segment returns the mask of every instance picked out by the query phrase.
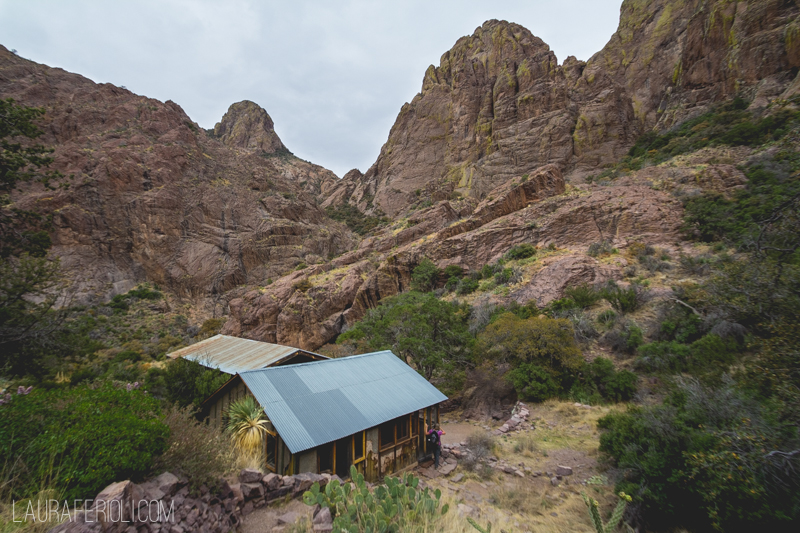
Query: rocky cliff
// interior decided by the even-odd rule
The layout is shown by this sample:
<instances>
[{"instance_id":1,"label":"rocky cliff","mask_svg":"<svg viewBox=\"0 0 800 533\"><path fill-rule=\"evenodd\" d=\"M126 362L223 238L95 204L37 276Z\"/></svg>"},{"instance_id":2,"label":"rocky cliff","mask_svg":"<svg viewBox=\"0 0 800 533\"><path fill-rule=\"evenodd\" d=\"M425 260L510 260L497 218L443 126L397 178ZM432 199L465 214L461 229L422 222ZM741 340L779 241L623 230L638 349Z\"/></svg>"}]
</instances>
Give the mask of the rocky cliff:
<instances>
[{"instance_id":1,"label":"rocky cliff","mask_svg":"<svg viewBox=\"0 0 800 533\"><path fill-rule=\"evenodd\" d=\"M3 209L23 209L37 212L51 219L52 250L76 284L80 301L103 300L147 279L180 296L221 301L222 294L242 284L260 285L292 270L299 263L315 263L350 249L356 240L344 226L330 220L317 205L316 196L335 181L333 173L293 157L279 139L266 112L248 101L233 105L211 136L202 130L174 102L160 102L108 84L96 84L81 76L27 61L0 47L0 95L24 105L45 107L46 115L40 123L45 133L38 141L55 147L53 168L64 174L64 179L48 188L35 182L22 185Z\"/></svg>"},{"instance_id":2,"label":"rocky cliff","mask_svg":"<svg viewBox=\"0 0 800 533\"><path fill-rule=\"evenodd\" d=\"M629 173L615 181L583 179L620 160L643 131L667 128L739 93L761 112L800 91L798 4L781 0L734 2L719 0L626 0L622 5L619 29L602 50L585 63L570 57L560 63L546 44L519 25L491 20L460 41L425 73L421 92L401 110L377 161L366 173L353 170L337 181L331 172L293 157L276 135L269 114L251 102L234 103L212 133L202 132L173 102L161 103L110 85L97 85L79 76L26 61L0 49L0 96L47 108L45 143L56 145L56 167L68 177L52 191L31 183L12 195L13 206L52 215L54 251L71 270L85 299L104 298L147 279L178 295L216 304L215 311L229 313L224 333L317 350L384 298L408 289L414 267L426 256L442 267L455 264L470 272L498 259L515 244L528 243L554 251L510 289L508 297L522 304L534 298L540 306L560 296L568 280L594 281L620 278L624 260L602 265L585 254L591 243L609 242L622 249L634 240L680 249L682 205L678 195L710 190L728 194L746 181L736 166L752 155L749 147L711 148ZM390 222L361 239L327 217L323 208L347 203L367 214L389 214Z\"/></svg>"},{"instance_id":3,"label":"rocky cliff","mask_svg":"<svg viewBox=\"0 0 800 533\"><path fill-rule=\"evenodd\" d=\"M542 261L541 269L512 288L511 298L522 304L534 298L539 306L561 296L567 280L589 282L620 277L623 264L603 265L585 254L589 244L606 241L623 248L634 240L680 248L682 205L678 195L707 190L726 193L742 186L745 177L734 166L751 155L747 149L715 149L640 170L612 183L586 184L583 179L618 161L644 131L665 129L739 93L752 101L752 108L764 108L772 101L794 95L798 89L798 5L778 0L743 2L699 0L627 0L622 4L619 27L606 46L586 63L568 57L561 65L547 45L520 25L491 20L461 40L424 74L421 93L403 107L376 162L365 174L353 169L332 189L323 207L348 203L369 214L387 213L395 223L363 239L357 249L321 266L297 272L267 288L233 294L226 332L270 341L315 348L331 340L382 299L408 288L413 268L426 256L442 267L453 264L470 271L496 260L512 246L522 243L557 247L562 255Z\"/></svg>"},{"instance_id":4,"label":"rocky cliff","mask_svg":"<svg viewBox=\"0 0 800 533\"><path fill-rule=\"evenodd\" d=\"M462 38L442 56L438 67L430 66L423 77L421 92L409 103L404 105L375 164L363 176L353 175L340 183L323 205L350 202L369 214L380 210L394 218L425 197L442 200L457 194L483 200L491 189L513 177L522 176L546 164L557 164L571 182L619 159L643 131L670 126L737 92L751 95L760 106L785 91L800 67L798 5L784 0L760 0L733 2L726 0L626 0L622 3L619 28L604 48L585 63L569 56L560 64L548 45L519 25L495 20L486 22L470 36Z\"/></svg>"}]
</instances>

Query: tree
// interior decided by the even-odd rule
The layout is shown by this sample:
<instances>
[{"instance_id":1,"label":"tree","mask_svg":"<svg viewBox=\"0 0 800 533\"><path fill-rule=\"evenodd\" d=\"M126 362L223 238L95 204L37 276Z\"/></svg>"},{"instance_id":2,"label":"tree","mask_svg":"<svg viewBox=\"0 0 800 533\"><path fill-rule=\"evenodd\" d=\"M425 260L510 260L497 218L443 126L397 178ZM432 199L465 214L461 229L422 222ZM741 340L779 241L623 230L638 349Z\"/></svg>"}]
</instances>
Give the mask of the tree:
<instances>
[{"instance_id":1,"label":"tree","mask_svg":"<svg viewBox=\"0 0 800 533\"><path fill-rule=\"evenodd\" d=\"M434 290L436 286L440 272L439 268L430 260L425 257L412 272L412 281L411 286L414 291L427 292Z\"/></svg>"},{"instance_id":2,"label":"tree","mask_svg":"<svg viewBox=\"0 0 800 533\"><path fill-rule=\"evenodd\" d=\"M171 402L183 407L193 404L197 407L214 392L232 377L217 369L208 368L196 362L182 358L179 358L168 363L164 372L164 384L166 391L166 399Z\"/></svg>"},{"instance_id":3,"label":"tree","mask_svg":"<svg viewBox=\"0 0 800 533\"><path fill-rule=\"evenodd\" d=\"M467 327L467 308L437 299L434 294L411 291L385 299L380 306L369 311L362 321L338 338L338 343L351 341L362 342L366 348L373 350L391 349L397 355L414 365L429 381L437 371L467 363L474 340Z\"/></svg>"},{"instance_id":4,"label":"tree","mask_svg":"<svg viewBox=\"0 0 800 533\"><path fill-rule=\"evenodd\" d=\"M479 337L478 351L489 357L511 363L515 366L526 363L534 363L548 368L557 373L569 369L574 370L579 368L583 360L580 350L575 340L571 322L566 319L553 319L543 316L522 319L510 312L502 315L488 325Z\"/></svg>"},{"instance_id":5,"label":"tree","mask_svg":"<svg viewBox=\"0 0 800 533\"><path fill-rule=\"evenodd\" d=\"M0 100L0 370L18 375L35 371L42 354L42 348L53 342L53 332L60 326L63 316L52 312L63 290L57 261L46 260L45 256L51 240L41 226L42 217L36 213L7 208L9 193L18 182L37 178L47 186L50 179L61 175L57 172L41 172L53 160L47 155L54 150L29 142L43 134L33 121L44 114L44 109L19 106L12 99Z\"/></svg>"},{"instance_id":6,"label":"tree","mask_svg":"<svg viewBox=\"0 0 800 533\"><path fill-rule=\"evenodd\" d=\"M31 140L38 138L43 133L36 125L34 121L45 114L44 108L36 108L17 105L13 99L9 98L4 100L0 99L0 192L10 191L20 181L27 181L35 177L45 182L50 178L58 176L58 172L41 173L41 169L49 165L53 159L48 155L54 150L39 144L31 144L23 139Z\"/></svg>"}]
</instances>

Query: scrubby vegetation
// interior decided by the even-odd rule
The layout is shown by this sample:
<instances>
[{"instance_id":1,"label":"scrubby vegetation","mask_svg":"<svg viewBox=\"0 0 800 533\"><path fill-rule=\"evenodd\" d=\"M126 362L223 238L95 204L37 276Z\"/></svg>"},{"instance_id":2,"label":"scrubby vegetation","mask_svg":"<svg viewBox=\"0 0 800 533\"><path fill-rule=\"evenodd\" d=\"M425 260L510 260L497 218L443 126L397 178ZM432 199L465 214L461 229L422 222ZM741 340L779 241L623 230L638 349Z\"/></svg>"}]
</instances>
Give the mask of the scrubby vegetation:
<instances>
[{"instance_id":1,"label":"scrubby vegetation","mask_svg":"<svg viewBox=\"0 0 800 533\"><path fill-rule=\"evenodd\" d=\"M161 419L159 402L137 387L116 386L107 383L97 387L82 386L68 389L46 390L36 386L28 393L9 394L0 408L0 455L4 459L1 467L3 495L18 499L29 497L44 488L56 488L60 497L71 500L94 495L111 481L126 479L141 479L150 472L155 457L165 451L170 431Z\"/></svg>"},{"instance_id":2,"label":"scrubby vegetation","mask_svg":"<svg viewBox=\"0 0 800 533\"><path fill-rule=\"evenodd\" d=\"M686 233L701 242L721 242L712 248L723 252L717 257L707 253L679 259L681 270L705 279L673 288L676 298L663 307L651 341L636 347L636 365L640 370L664 378L668 394L662 404L634 407L627 412L608 416L599 423L605 429L600 448L623 473L617 487L634 497L627 516L632 522L652 528L683 527L693 530L747 531L757 528L785 530L800 519L800 488L795 473L800 466L800 393L797 308L800 303L800 187L796 176L800 161L794 151L775 150L755 157L744 168L749 184L729 198L707 194L687 200ZM648 157L714 143L757 145L780 138L798 120L794 113L783 112L753 121L738 101L678 128L671 136L647 139ZM631 157L645 157L638 147ZM737 254L729 255L726 250L732 246Z\"/></svg>"},{"instance_id":3,"label":"scrubby vegetation","mask_svg":"<svg viewBox=\"0 0 800 533\"><path fill-rule=\"evenodd\" d=\"M330 206L326 208L326 214L332 219L344 223L352 231L360 235L364 235L376 229L389 223L389 219L384 216L373 216L367 215L362 212L356 207L350 204L344 204L337 206Z\"/></svg>"}]
</instances>

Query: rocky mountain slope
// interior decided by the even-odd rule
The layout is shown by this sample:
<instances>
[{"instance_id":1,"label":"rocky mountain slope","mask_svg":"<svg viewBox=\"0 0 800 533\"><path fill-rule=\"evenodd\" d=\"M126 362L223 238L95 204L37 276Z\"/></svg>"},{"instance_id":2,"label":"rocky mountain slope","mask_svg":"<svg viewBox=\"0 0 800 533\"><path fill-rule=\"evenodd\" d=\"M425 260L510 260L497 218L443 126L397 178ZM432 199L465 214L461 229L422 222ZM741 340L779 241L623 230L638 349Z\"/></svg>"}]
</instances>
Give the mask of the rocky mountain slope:
<instances>
[{"instance_id":1,"label":"rocky mountain slope","mask_svg":"<svg viewBox=\"0 0 800 533\"><path fill-rule=\"evenodd\" d=\"M293 157L279 139L266 112L251 102L234 103L210 136L198 127L174 101L163 103L108 84L96 84L81 76L24 60L0 46L0 95L24 105L45 107L47 113L40 123L45 133L37 141L55 147L53 168L66 176L49 188L37 183L23 184L2 209L26 209L51 217L52 250L76 284L80 301L104 300L147 279L182 297L219 302L222 294L242 284L264 284L304 262L313 263L349 250L356 241L348 228L329 219L317 205L317 197L336 182L332 172Z\"/></svg>"},{"instance_id":2,"label":"rocky mountain slope","mask_svg":"<svg viewBox=\"0 0 800 533\"><path fill-rule=\"evenodd\" d=\"M427 68L420 93L402 108L376 163L364 174L348 174L323 205L349 202L368 213L381 211L393 217L403 213L423 196L442 201L456 194L481 200L497 185L547 164L556 164L572 182L621 158L639 135L653 127L664 128L706 109L711 104L746 90L759 106L786 91L800 66L798 4L781 0L734 2L726 0L626 0L622 3L619 28L604 48L585 63L569 56L560 64L548 45L519 25L494 20L488 21L441 56L440 65ZM788 90L791 95L797 90L797 81Z\"/></svg>"},{"instance_id":3,"label":"rocky mountain slope","mask_svg":"<svg viewBox=\"0 0 800 533\"><path fill-rule=\"evenodd\" d=\"M496 260L512 246L522 243L566 249L572 256L540 264L543 269L511 287L511 298L522 304L533 298L541 305L561 296L566 285L621 277L621 265L603 265L585 254L589 244L605 241L622 248L635 241L681 249L682 195L713 190L727 195L747 181L736 166L752 155L747 148L713 148L636 171L619 180L586 183L623 157L639 135L654 128L664 130L736 94L744 95L756 110L797 93L800 56L796 42L798 6L793 2L629 1L623 2L619 28L604 49L585 63L568 57L560 66L546 44L518 25L490 20L443 55L439 67L426 71L421 93L403 107L375 164L364 174L352 170L334 188L322 206L353 205L367 214L387 213L395 222L365 238L357 249L328 263L291 274L268 288L233 294L225 332L313 348L330 341L382 299L408 288L412 269L426 256L442 267L455 264L470 272Z\"/></svg>"},{"instance_id":4,"label":"rocky mountain slope","mask_svg":"<svg viewBox=\"0 0 800 533\"><path fill-rule=\"evenodd\" d=\"M522 304L534 298L540 306L561 295L566 283L620 278L623 264L602 264L585 254L592 243L608 242L621 249L636 241L676 248L681 242L682 196L710 189L727 195L747 181L737 165L753 155L749 147L711 148L632 171L609 183L603 169L618 162L644 131L662 131L735 95L742 95L759 114L800 91L798 4L781 0L731 2L720 0L625 0L618 29L606 46L586 63L569 58L560 63L546 44L519 25L491 20L460 41L426 72L421 93L403 107L375 164L364 174L354 169L338 182L331 172L291 156L274 131L269 114L252 102L235 103L212 132L203 132L172 102L163 103L21 59L0 48L0 96L47 108L44 143L55 145L56 167L68 177L52 191L31 183L12 195L12 206L52 214L54 251L71 272L85 300L106 298L146 279L179 296L205 305L206 312L230 314L222 332L314 350L331 341L382 299L409 288L412 271L425 256L440 266L457 265L470 272L496 260L513 246L523 243L558 249L558 257L540 262L541 272L529 272L510 289L510 297ZM362 215L390 215L389 222L360 239L325 213L345 206Z\"/></svg>"}]
</instances>

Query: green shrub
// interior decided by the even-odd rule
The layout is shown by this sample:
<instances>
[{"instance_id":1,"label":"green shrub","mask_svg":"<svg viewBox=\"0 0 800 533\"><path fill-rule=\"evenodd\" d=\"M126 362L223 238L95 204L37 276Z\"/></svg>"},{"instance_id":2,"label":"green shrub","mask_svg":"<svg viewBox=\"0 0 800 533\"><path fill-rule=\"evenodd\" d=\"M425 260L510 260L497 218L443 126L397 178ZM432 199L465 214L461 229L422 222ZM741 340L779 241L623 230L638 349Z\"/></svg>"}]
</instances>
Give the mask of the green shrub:
<instances>
[{"instance_id":1,"label":"green shrub","mask_svg":"<svg viewBox=\"0 0 800 533\"><path fill-rule=\"evenodd\" d=\"M459 295L466 295L475 292L478 288L480 284L477 280L470 278L465 278L460 281L455 292Z\"/></svg>"},{"instance_id":2,"label":"green shrub","mask_svg":"<svg viewBox=\"0 0 800 533\"><path fill-rule=\"evenodd\" d=\"M560 385L553 377L551 373L534 363L527 363L519 366L511 371L508 375L508 377L520 397L533 402L540 402L550 398L558 396L562 393L562 389Z\"/></svg>"},{"instance_id":3,"label":"green shrub","mask_svg":"<svg viewBox=\"0 0 800 533\"><path fill-rule=\"evenodd\" d=\"M674 373L691 372L695 375L705 378L718 377L734 363L741 349L735 338L722 339L718 334L708 334L688 345L673 341L659 341L644 345L639 348L639 358L636 365L645 371Z\"/></svg>"},{"instance_id":4,"label":"green shrub","mask_svg":"<svg viewBox=\"0 0 800 533\"><path fill-rule=\"evenodd\" d=\"M680 373L687 369L690 350L689 346L673 341L659 341L643 345L639 349L639 357L636 363L638 368L651 372L659 372Z\"/></svg>"},{"instance_id":5,"label":"green shrub","mask_svg":"<svg viewBox=\"0 0 800 533\"><path fill-rule=\"evenodd\" d=\"M201 327L197 336L208 337L218 334L221 329L224 325L226 321L226 318L221 317L219 318L213 318L205 320L201 326Z\"/></svg>"},{"instance_id":6,"label":"green shrub","mask_svg":"<svg viewBox=\"0 0 800 533\"><path fill-rule=\"evenodd\" d=\"M535 255L537 250L533 245L526 243L519 245L515 246L508 250L504 256L505 260L516 260L525 259L531 257Z\"/></svg>"},{"instance_id":7,"label":"green shrub","mask_svg":"<svg viewBox=\"0 0 800 533\"><path fill-rule=\"evenodd\" d=\"M570 397L582 403L596 404L604 400L613 402L628 401L632 399L636 392L638 379L635 374L627 370L617 371L610 360L599 356L591 363L585 365L570 389Z\"/></svg>"},{"instance_id":8,"label":"green shrub","mask_svg":"<svg viewBox=\"0 0 800 533\"><path fill-rule=\"evenodd\" d=\"M356 207L350 204L344 204L336 207L328 206L325 210L327 215L332 219L343 223L352 231L360 235L364 235L382 226L388 224L389 220L386 216L372 216L364 214Z\"/></svg>"},{"instance_id":9,"label":"green shrub","mask_svg":"<svg viewBox=\"0 0 800 533\"><path fill-rule=\"evenodd\" d=\"M425 258L413 269L411 286L414 291L427 292L435 290L440 272L440 269L430 260Z\"/></svg>"},{"instance_id":10,"label":"green shrub","mask_svg":"<svg viewBox=\"0 0 800 533\"><path fill-rule=\"evenodd\" d=\"M502 285L514 282L519 279L519 274L512 268L505 268L498 272L494 276L494 282L498 285Z\"/></svg>"},{"instance_id":11,"label":"green shrub","mask_svg":"<svg viewBox=\"0 0 800 533\"><path fill-rule=\"evenodd\" d=\"M551 316L558 317L562 316L572 310L579 309L578 305L572 298L566 297L551 301L547 306L547 311Z\"/></svg>"},{"instance_id":12,"label":"green shrub","mask_svg":"<svg viewBox=\"0 0 800 533\"><path fill-rule=\"evenodd\" d=\"M620 323L617 328L606 333L603 340L616 352L631 353L635 352L638 347L643 344L644 340L643 331L634 322L626 320Z\"/></svg>"},{"instance_id":13,"label":"green shrub","mask_svg":"<svg viewBox=\"0 0 800 533\"><path fill-rule=\"evenodd\" d=\"M453 277L448 278L447 283L446 281L444 289L448 292L452 292L457 290L462 280L458 277L453 276Z\"/></svg>"},{"instance_id":14,"label":"green shrub","mask_svg":"<svg viewBox=\"0 0 800 533\"><path fill-rule=\"evenodd\" d=\"M573 327L568 319L553 319L542 316L522 319L509 312L505 312L487 326L479 336L478 352L489 358L510 362L514 366L527 363L534 363L550 371L557 380L560 375L578 371L583 361L581 352L575 340Z\"/></svg>"},{"instance_id":15,"label":"green shrub","mask_svg":"<svg viewBox=\"0 0 800 533\"><path fill-rule=\"evenodd\" d=\"M601 324L605 326L612 326L616 321L617 317L617 313L610 309L608 309L603 311L597 315L597 321Z\"/></svg>"},{"instance_id":16,"label":"green shrub","mask_svg":"<svg viewBox=\"0 0 800 533\"><path fill-rule=\"evenodd\" d=\"M631 518L640 525L668 529L679 525L690 530L750 531L756 528L785 531L791 521L800 518L800 494L793 470L800 467L800 457L783 455L780 451L798 449L797 430L789 431L765 407L751 400L729 381L716 388L705 387L694 381L686 381L679 385L663 405L631 409L626 413L610 414L599 421L598 426L607 430L600 437L600 450L609 456L623 472L616 489L632 495L635 499ZM768 450L778 451L770 456Z\"/></svg>"},{"instance_id":17,"label":"green shrub","mask_svg":"<svg viewBox=\"0 0 800 533\"><path fill-rule=\"evenodd\" d=\"M443 271L444 276L449 279L452 278L459 278L463 277L464 271L463 273L463 268L457 265L448 265Z\"/></svg>"},{"instance_id":18,"label":"green shrub","mask_svg":"<svg viewBox=\"0 0 800 533\"><path fill-rule=\"evenodd\" d=\"M111 482L127 479L139 480L149 473L154 458L165 450L169 430L160 418L158 401L138 389L128 390L105 384L96 388L84 386L69 389L33 390L29 395L14 395L9 403L0 406L0 454L5 460L7 489L13 498L31 497L44 487L54 488L69 500L92 497Z\"/></svg>"},{"instance_id":19,"label":"green shrub","mask_svg":"<svg viewBox=\"0 0 800 533\"><path fill-rule=\"evenodd\" d=\"M580 285L565 288L565 296L574 301L577 307L585 309L594 305L602 298L602 295L594 288L585 283Z\"/></svg>"},{"instance_id":20,"label":"green shrub","mask_svg":"<svg viewBox=\"0 0 800 533\"><path fill-rule=\"evenodd\" d=\"M601 292L602 297L609 302L616 311L623 313L627 313L632 312L639 308L644 299L645 291L640 286L633 284L627 288L622 288L612 282L604 289Z\"/></svg>"},{"instance_id":21,"label":"green shrub","mask_svg":"<svg viewBox=\"0 0 800 533\"><path fill-rule=\"evenodd\" d=\"M162 298L163 296L160 291L151 289L146 285L142 285L123 294L119 294L114 296L109 303L108 306L116 312L126 312L130 307L130 305L138 300L157 300Z\"/></svg>"},{"instance_id":22,"label":"green shrub","mask_svg":"<svg viewBox=\"0 0 800 533\"><path fill-rule=\"evenodd\" d=\"M195 362L182 358L178 358L167 362L164 369L163 381L165 388L165 395L167 400L182 407L193 404L197 407L215 391L232 377L220 370L208 368Z\"/></svg>"},{"instance_id":23,"label":"green shrub","mask_svg":"<svg viewBox=\"0 0 800 533\"><path fill-rule=\"evenodd\" d=\"M593 257L597 257L603 255L607 255L612 253L614 249L611 243L607 241L602 241L590 244L587 251L588 255Z\"/></svg>"},{"instance_id":24,"label":"green shrub","mask_svg":"<svg viewBox=\"0 0 800 533\"><path fill-rule=\"evenodd\" d=\"M502 264L496 263L494 264L487 264L482 267L480 271L480 279L486 279L493 278L495 274L501 272L503 268Z\"/></svg>"}]
</instances>

